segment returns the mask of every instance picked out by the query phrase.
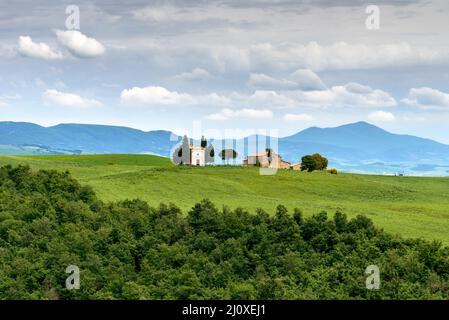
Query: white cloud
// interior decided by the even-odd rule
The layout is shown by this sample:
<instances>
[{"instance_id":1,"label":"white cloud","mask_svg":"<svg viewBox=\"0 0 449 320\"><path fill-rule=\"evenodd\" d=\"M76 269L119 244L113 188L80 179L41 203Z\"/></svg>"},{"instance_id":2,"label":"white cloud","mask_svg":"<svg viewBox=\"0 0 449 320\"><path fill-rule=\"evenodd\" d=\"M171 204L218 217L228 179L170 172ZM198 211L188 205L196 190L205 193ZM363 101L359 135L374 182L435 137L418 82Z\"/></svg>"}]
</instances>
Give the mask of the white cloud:
<instances>
[{"instance_id":1,"label":"white cloud","mask_svg":"<svg viewBox=\"0 0 449 320\"><path fill-rule=\"evenodd\" d=\"M125 105L148 106L164 106L168 105L175 106L196 105L221 106L223 107L230 106L232 102L230 98L216 93L215 92L203 95L193 95L186 93L180 93L175 91L171 91L163 87L157 86L149 86L145 87L135 87L121 91L121 103Z\"/></svg>"},{"instance_id":2,"label":"white cloud","mask_svg":"<svg viewBox=\"0 0 449 320\"><path fill-rule=\"evenodd\" d=\"M194 68L191 72L187 72L179 74L175 76L175 79L177 79L185 81L202 81L207 80L213 78L213 77L207 70L199 68Z\"/></svg>"},{"instance_id":3,"label":"white cloud","mask_svg":"<svg viewBox=\"0 0 449 320\"><path fill-rule=\"evenodd\" d=\"M342 86L334 86L326 90L314 91L303 91L287 92L299 104L311 106L332 107L391 107L397 104L396 100L388 93L379 89L372 89L371 87L362 85L357 83L349 83Z\"/></svg>"},{"instance_id":4,"label":"white cloud","mask_svg":"<svg viewBox=\"0 0 449 320\"><path fill-rule=\"evenodd\" d=\"M393 113L382 111L375 111L377 112L373 112L368 115L368 119L373 121L380 122L390 122L395 120L396 118Z\"/></svg>"},{"instance_id":5,"label":"white cloud","mask_svg":"<svg viewBox=\"0 0 449 320\"><path fill-rule=\"evenodd\" d=\"M77 107L81 108L96 107L103 105L97 100L84 98L76 94L70 93L62 92L52 89L48 89L43 93L42 97L45 103L51 105L55 105L67 107Z\"/></svg>"},{"instance_id":6,"label":"white cloud","mask_svg":"<svg viewBox=\"0 0 449 320\"><path fill-rule=\"evenodd\" d=\"M168 4L158 5L156 4L152 5L132 11L132 14L134 19L154 24L171 23L180 23L189 24L200 23L206 21L221 21L226 20L228 24L235 22L244 22L248 21L248 13L244 10L230 7L226 5L207 4L207 1L201 5L190 5L187 3L181 6ZM253 7L252 14L257 9ZM211 23L210 27L214 27L215 25Z\"/></svg>"},{"instance_id":7,"label":"white cloud","mask_svg":"<svg viewBox=\"0 0 449 320\"><path fill-rule=\"evenodd\" d=\"M126 89L121 92L121 102L126 105L147 105L151 106L156 105L184 105L195 104L197 101L190 94L179 93L175 91L170 91L165 88L157 86L149 86L144 88L138 87L134 87L130 89Z\"/></svg>"},{"instance_id":8,"label":"white cloud","mask_svg":"<svg viewBox=\"0 0 449 320\"><path fill-rule=\"evenodd\" d=\"M174 91L170 91L165 88L156 86L151 86L143 88L137 87L123 90L121 94L121 100L124 105L145 105L149 106L168 105L175 105L179 106L190 105L219 106L229 108L252 108L255 106L268 109L279 108L292 108L300 106L311 107L388 107L396 105L396 100L386 92L356 83L350 83L343 86L336 86L323 90L306 91L298 90L257 90L251 94L247 94L234 92L223 95L213 93L202 95L193 95L186 93L181 93Z\"/></svg>"},{"instance_id":9,"label":"white cloud","mask_svg":"<svg viewBox=\"0 0 449 320\"><path fill-rule=\"evenodd\" d=\"M18 42L19 47L18 48L19 53L23 55L23 56L41 59L48 60L60 60L64 58L61 52L52 50L47 44L43 43L37 43L33 42L32 38L28 36L20 36Z\"/></svg>"},{"instance_id":10,"label":"white cloud","mask_svg":"<svg viewBox=\"0 0 449 320\"><path fill-rule=\"evenodd\" d=\"M288 113L290 114L285 114L283 118L285 121L300 122L306 122L314 120L315 119L311 116L307 114L301 113L303 114L294 114Z\"/></svg>"},{"instance_id":11,"label":"white cloud","mask_svg":"<svg viewBox=\"0 0 449 320\"><path fill-rule=\"evenodd\" d=\"M310 70L306 69L299 69L291 74L288 79L280 79L276 78L260 73L251 73L247 84L253 87L261 89L282 90L302 90L306 91L315 90L322 90L326 88L326 87L317 74Z\"/></svg>"},{"instance_id":12,"label":"white cloud","mask_svg":"<svg viewBox=\"0 0 449 320\"><path fill-rule=\"evenodd\" d=\"M5 102L0 100L0 108L6 107L9 106L8 103Z\"/></svg>"},{"instance_id":13,"label":"white cloud","mask_svg":"<svg viewBox=\"0 0 449 320\"><path fill-rule=\"evenodd\" d=\"M283 79L277 79L264 74L258 73L251 73L248 81L248 85L256 88L269 89L279 89L284 90L293 89L297 88L297 83L289 80Z\"/></svg>"},{"instance_id":14,"label":"white cloud","mask_svg":"<svg viewBox=\"0 0 449 320\"><path fill-rule=\"evenodd\" d=\"M425 109L432 109L449 108L449 94L432 88L426 87L422 87L420 88L412 88L409 90L408 97L401 100L402 102L412 106L419 107Z\"/></svg>"},{"instance_id":15,"label":"white cloud","mask_svg":"<svg viewBox=\"0 0 449 320\"><path fill-rule=\"evenodd\" d=\"M299 89L307 91L312 90L322 90L326 88L325 84L322 81L318 75L312 71L307 69L298 69L298 70L291 74L292 79L294 79Z\"/></svg>"},{"instance_id":16,"label":"white cloud","mask_svg":"<svg viewBox=\"0 0 449 320\"><path fill-rule=\"evenodd\" d=\"M268 43L261 43L251 46L247 53L255 65L268 65L283 69L295 67L311 69L315 71L326 70L341 70L370 69L391 66L391 67L434 63L448 60L449 54L447 51L413 46L406 42L391 44L374 45L356 44L351 44L344 42L337 42L330 45L321 45L316 42L311 42L307 44L293 43L286 43L275 45Z\"/></svg>"},{"instance_id":17,"label":"white cloud","mask_svg":"<svg viewBox=\"0 0 449 320\"><path fill-rule=\"evenodd\" d=\"M273 90L257 90L250 96L246 95L234 94L233 97L235 102L271 107L293 107L301 105L310 106L320 106L324 107L331 106L386 107L397 105L395 99L386 92L379 90L375 90L370 87L356 83L349 83L343 86L335 86L328 89L318 76L313 71L306 69L299 69L290 75L292 80L278 79L262 74L251 74L248 82L251 86L269 88Z\"/></svg>"},{"instance_id":18,"label":"white cloud","mask_svg":"<svg viewBox=\"0 0 449 320\"><path fill-rule=\"evenodd\" d=\"M212 114L206 116L206 119L211 120L220 120L220 121L239 118L258 119L269 119L273 117L273 112L267 109L262 109L262 110L246 108L237 110L233 110L228 108L223 108L220 113Z\"/></svg>"},{"instance_id":19,"label":"white cloud","mask_svg":"<svg viewBox=\"0 0 449 320\"><path fill-rule=\"evenodd\" d=\"M60 43L64 45L72 54L80 58L93 58L101 56L105 53L106 49L103 44L102 44L95 39L94 38L90 38L80 32L75 30L71 30L65 31L57 30L56 33L58 39Z\"/></svg>"},{"instance_id":20,"label":"white cloud","mask_svg":"<svg viewBox=\"0 0 449 320\"><path fill-rule=\"evenodd\" d=\"M297 101L287 95L291 91L285 92L287 91L261 90L256 90L253 94L249 95L234 93L230 96L233 105L242 106L250 106L257 105L262 107L271 108L276 108L293 107L297 106Z\"/></svg>"}]
</instances>

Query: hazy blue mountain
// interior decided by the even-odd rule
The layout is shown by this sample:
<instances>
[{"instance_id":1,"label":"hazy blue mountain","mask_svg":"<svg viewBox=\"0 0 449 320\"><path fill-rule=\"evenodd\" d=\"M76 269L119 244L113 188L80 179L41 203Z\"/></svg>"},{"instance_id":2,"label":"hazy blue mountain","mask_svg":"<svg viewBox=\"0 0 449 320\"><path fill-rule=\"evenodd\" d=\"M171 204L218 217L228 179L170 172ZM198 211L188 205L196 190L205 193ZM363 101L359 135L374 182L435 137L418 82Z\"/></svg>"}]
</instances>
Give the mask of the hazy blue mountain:
<instances>
[{"instance_id":1,"label":"hazy blue mountain","mask_svg":"<svg viewBox=\"0 0 449 320\"><path fill-rule=\"evenodd\" d=\"M42 146L48 149L61 150L70 150L74 153L152 153L166 156L176 142L170 140L172 133L168 131L154 131L146 132L139 130L125 127L98 125L74 124L62 124L46 128L30 123L0 122L0 145L26 146L31 145ZM176 135L172 136L177 139Z\"/></svg>"},{"instance_id":2,"label":"hazy blue mountain","mask_svg":"<svg viewBox=\"0 0 449 320\"><path fill-rule=\"evenodd\" d=\"M449 146L427 139L406 135L393 134L366 122L358 122L331 128L322 128L312 127L287 137L278 139L278 150L284 159L293 163L299 162L303 155L318 152L330 159L330 165L349 171L361 172L394 173L402 171L427 174L447 174L449 167ZM151 131L147 132L131 128L115 126L75 124L62 124L47 128L31 123L9 122L0 122L0 154L48 154L75 153L147 153L170 156L170 151L180 138L168 131ZM244 149L237 160L239 164L244 156L256 150L248 147L248 138L236 142L244 145ZM213 142L218 155L224 143L221 139ZM259 140L270 139L258 135ZM255 140L254 136L250 139Z\"/></svg>"},{"instance_id":3,"label":"hazy blue mountain","mask_svg":"<svg viewBox=\"0 0 449 320\"><path fill-rule=\"evenodd\" d=\"M376 159L386 161L406 161L428 159L439 159L445 161L449 159L449 146L427 139L420 138L408 135L403 135L393 134L375 126L365 122L359 122L351 124L345 125L333 128L321 128L313 127L300 132L294 135L281 139L284 148L289 149L293 148L298 145L318 145L318 148L328 151L336 157L341 157L345 159L351 160L363 158L366 160ZM338 147L338 150L326 150L330 147ZM352 155L351 156L351 152L356 152Z\"/></svg>"},{"instance_id":4,"label":"hazy blue mountain","mask_svg":"<svg viewBox=\"0 0 449 320\"><path fill-rule=\"evenodd\" d=\"M299 161L298 155L307 154L318 152L329 158L331 165L350 171L384 173L396 173L401 172L417 174L426 174L431 173L435 174L446 175L449 168L449 145L442 144L431 140L408 135L401 135L390 133L380 128L365 122L359 122L332 128L322 128L312 127L293 135L279 140L279 151L289 161Z\"/></svg>"},{"instance_id":5,"label":"hazy blue mountain","mask_svg":"<svg viewBox=\"0 0 449 320\"><path fill-rule=\"evenodd\" d=\"M444 160L448 157L449 146L430 140L407 135L401 135L390 133L369 123L363 122L359 122L332 128L318 128L314 127L307 129L289 137L283 138L282 142L286 144L309 143L313 143L329 145L350 150L357 150L363 152L368 157L379 158L379 160L389 160L402 158L403 160L422 159L435 153L442 153ZM357 154L357 158L361 155Z\"/></svg>"}]
</instances>

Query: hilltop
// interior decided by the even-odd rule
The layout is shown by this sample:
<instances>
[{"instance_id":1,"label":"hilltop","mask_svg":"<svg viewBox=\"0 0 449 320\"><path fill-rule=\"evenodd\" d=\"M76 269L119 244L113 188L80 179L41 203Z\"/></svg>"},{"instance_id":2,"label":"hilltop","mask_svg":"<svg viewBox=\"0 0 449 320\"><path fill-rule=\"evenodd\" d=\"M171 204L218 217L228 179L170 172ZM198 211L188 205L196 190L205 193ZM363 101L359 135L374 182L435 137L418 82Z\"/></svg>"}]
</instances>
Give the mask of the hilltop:
<instances>
[{"instance_id":1,"label":"hilltop","mask_svg":"<svg viewBox=\"0 0 449 320\"><path fill-rule=\"evenodd\" d=\"M449 175L449 146L431 140L408 135L393 134L366 122L358 122L331 128L312 127L287 137L279 138L278 142L279 154L287 161L298 162L303 155L319 152L329 159L330 165L349 172L378 173L394 174L400 172L412 175ZM116 126L77 124L62 124L50 127L44 127L31 123L9 122L0 122L0 154L10 155L31 154L153 154L168 157L174 146L180 141L180 137L169 131L160 130L147 132L131 128ZM241 151L237 161L241 162L248 151L248 137L241 141L237 141L235 145L244 145L246 151ZM219 152L223 147L225 140L209 140ZM258 136L259 141L270 137Z\"/></svg>"},{"instance_id":2,"label":"hilltop","mask_svg":"<svg viewBox=\"0 0 449 320\"><path fill-rule=\"evenodd\" d=\"M113 201L138 198L147 202L153 206L157 206L162 202L175 204L185 211L204 198L208 198L219 206L226 205L232 208L240 207L253 211L258 207L273 212L278 204L283 204L291 211L296 207L302 209L307 217L324 210L332 214L339 209L352 218L359 214L364 214L387 231L409 237L423 237L427 239L438 239L449 245L449 178L402 177L371 175L345 174L332 175L319 172L309 173L285 170L279 170L275 176L260 176L257 168L250 168L227 166L205 167L201 168L173 166L169 159L155 156L139 155L93 155L91 156L8 156L0 157L0 166L8 164L28 164L34 169L55 169L61 171L69 170L81 183L91 185L102 200Z\"/></svg>"}]
</instances>

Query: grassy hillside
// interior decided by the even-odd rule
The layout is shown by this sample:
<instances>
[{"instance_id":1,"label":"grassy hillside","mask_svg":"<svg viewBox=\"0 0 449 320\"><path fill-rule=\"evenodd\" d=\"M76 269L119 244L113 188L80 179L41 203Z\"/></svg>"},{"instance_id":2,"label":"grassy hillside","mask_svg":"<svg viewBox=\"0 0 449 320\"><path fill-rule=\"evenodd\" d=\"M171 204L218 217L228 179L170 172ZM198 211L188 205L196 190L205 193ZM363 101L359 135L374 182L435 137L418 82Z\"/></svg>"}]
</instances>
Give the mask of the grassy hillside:
<instances>
[{"instance_id":1,"label":"grassy hillside","mask_svg":"<svg viewBox=\"0 0 449 320\"><path fill-rule=\"evenodd\" d=\"M341 210L351 218L361 213L367 215L378 225L388 231L410 237L423 237L429 239L438 239L449 245L449 178L401 177L347 174L331 175L320 173L304 173L280 170L275 176L260 176L257 168L227 167L215 167L197 168L172 166L168 159L153 156L139 155L94 155L90 156L0 156L0 165L11 164L28 164L34 169L46 169L69 170L80 182L90 184L103 200L119 200L127 198L139 198L155 206L162 202L173 202L184 210L190 208L197 202L204 198L209 198L218 205L226 204L232 207L242 207L248 209L263 208L272 213L277 204L283 204L290 209L298 207L308 216L323 210L332 213L337 210Z\"/></svg>"}]
</instances>

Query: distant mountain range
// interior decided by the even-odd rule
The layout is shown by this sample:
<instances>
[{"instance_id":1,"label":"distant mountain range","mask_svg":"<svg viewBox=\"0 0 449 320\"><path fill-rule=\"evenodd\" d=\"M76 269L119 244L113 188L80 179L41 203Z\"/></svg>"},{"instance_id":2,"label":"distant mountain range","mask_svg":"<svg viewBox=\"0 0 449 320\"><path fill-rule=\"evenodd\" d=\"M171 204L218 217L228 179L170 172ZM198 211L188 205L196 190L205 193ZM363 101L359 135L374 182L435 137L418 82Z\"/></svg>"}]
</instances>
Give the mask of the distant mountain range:
<instances>
[{"instance_id":1,"label":"distant mountain range","mask_svg":"<svg viewBox=\"0 0 449 320\"><path fill-rule=\"evenodd\" d=\"M430 140L408 135L401 135L390 133L364 121L332 128L324 128L312 127L287 137L279 138L278 143L279 152L286 161L299 162L302 155L318 152L330 159L330 165L347 171L373 173L398 173L427 175L449 175L449 146ZM152 131L146 132L131 128L115 126L76 124L62 124L50 127L43 127L32 123L12 122L0 122L0 154L102 154L109 153L156 154L168 157L173 147L181 138L168 131ZM212 141L217 151L221 150L224 140ZM246 153L248 152L247 137L244 141ZM245 156L240 155L238 162ZM265 139L259 135L258 139Z\"/></svg>"},{"instance_id":2,"label":"distant mountain range","mask_svg":"<svg viewBox=\"0 0 449 320\"><path fill-rule=\"evenodd\" d=\"M41 149L32 153L51 153L55 154L66 153L79 154L77 153L90 154L127 153L150 153L168 156L172 146L178 142L169 140L173 133L166 131L155 131L145 132L140 130L124 127L100 125L72 124L62 124L50 127L43 127L32 123L14 122L0 122L0 152L4 154L7 152L1 150L10 149L10 146L26 148L33 147L41 147ZM176 140L177 135L173 135Z\"/></svg>"},{"instance_id":3,"label":"distant mountain range","mask_svg":"<svg viewBox=\"0 0 449 320\"><path fill-rule=\"evenodd\" d=\"M279 148L286 159L293 159L300 149L303 155L315 152L321 153L330 159L331 164L348 171L357 172L388 173L392 174L397 173L427 175L449 175L449 146L432 140L406 135L393 134L366 122L358 122L333 128L322 128L312 127L291 136L280 139Z\"/></svg>"}]
</instances>

